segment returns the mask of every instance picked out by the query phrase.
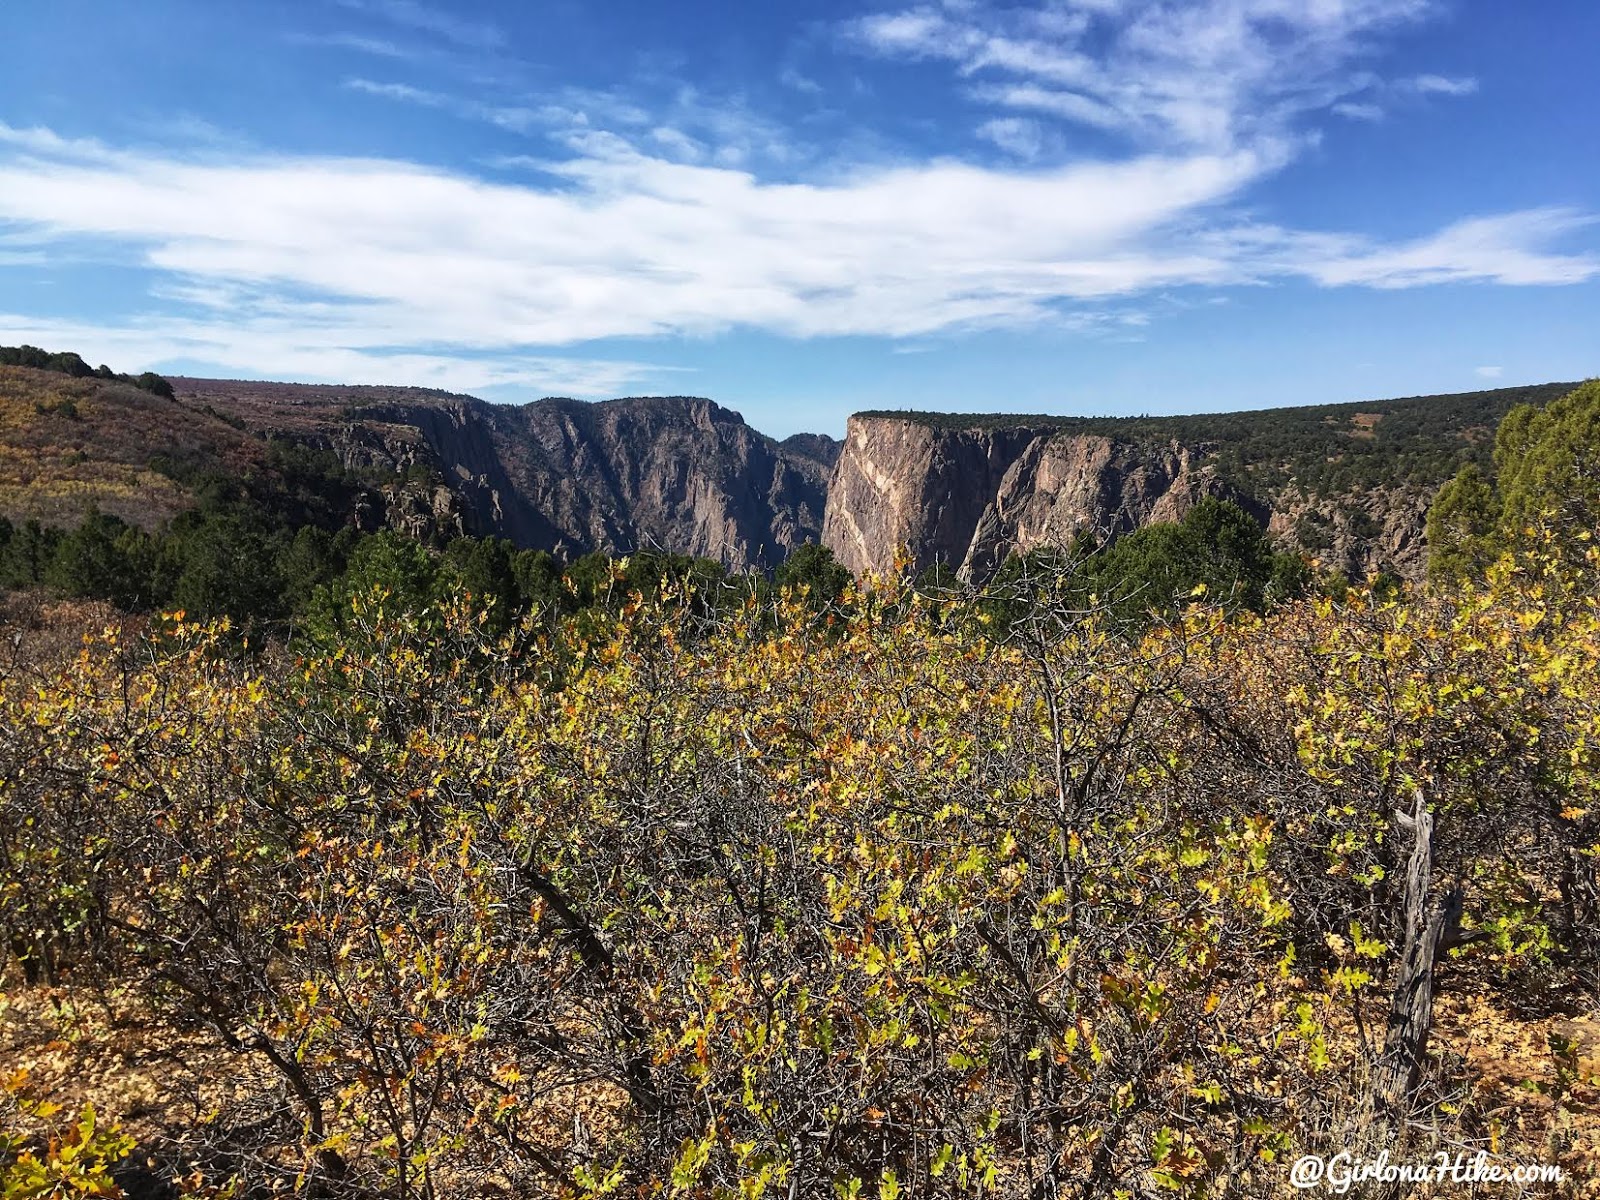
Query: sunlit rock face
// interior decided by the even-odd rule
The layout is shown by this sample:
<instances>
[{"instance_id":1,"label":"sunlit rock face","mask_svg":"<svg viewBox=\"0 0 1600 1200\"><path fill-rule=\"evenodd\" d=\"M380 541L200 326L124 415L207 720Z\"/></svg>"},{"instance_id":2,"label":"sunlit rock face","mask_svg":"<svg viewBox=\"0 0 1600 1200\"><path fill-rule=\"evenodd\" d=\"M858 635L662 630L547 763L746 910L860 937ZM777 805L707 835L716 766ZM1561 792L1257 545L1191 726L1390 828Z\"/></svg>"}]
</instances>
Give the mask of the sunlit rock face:
<instances>
[{"instance_id":1,"label":"sunlit rock face","mask_svg":"<svg viewBox=\"0 0 1600 1200\"><path fill-rule=\"evenodd\" d=\"M1122 442L1106 437L1023 427L952 429L891 417L853 417L834 471L823 535L824 541L852 571L884 572L893 568L897 554L906 553L915 571L943 562L968 578L983 578L1011 553L1067 543L1083 529L1109 537L1155 522L1179 520L1200 498L1213 495L1244 501L1247 508L1260 508L1219 481L1200 448Z\"/></svg>"}]
</instances>

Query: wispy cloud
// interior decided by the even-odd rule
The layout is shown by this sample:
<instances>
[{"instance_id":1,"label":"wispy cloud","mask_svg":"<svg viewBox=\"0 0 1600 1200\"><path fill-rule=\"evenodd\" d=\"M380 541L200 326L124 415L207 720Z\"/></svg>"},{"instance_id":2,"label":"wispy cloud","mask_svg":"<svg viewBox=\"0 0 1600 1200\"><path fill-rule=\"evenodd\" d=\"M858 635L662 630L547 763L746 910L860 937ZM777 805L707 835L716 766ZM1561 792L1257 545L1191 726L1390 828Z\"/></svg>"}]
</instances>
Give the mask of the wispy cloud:
<instances>
[{"instance_id":1,"label":"wispy cloud","mask_svg":"<svg viewBox=\"0 0 1600 1200\"><path fill-rule=\"evenodd\" d=\"M976 131L979 137L990 142L1000 149L1024 161L1031 161L1037 158L1043 149L1045 140L1043 131L1036 121L1015 117L993 118L981 124Z\"/></svg>"},{"instance_id":2,"label":"wispy cloud","mask_svg":"<svg viewBox=\"0 0 1600 1200\"><path fill-rule=\"evenodd\" d=\"M1407 90L1424 95L1440 95L1456 97L1471 95L1478 91L1478 80L1468 77L1454 78L1431 74L1424 74L1402 82L1399 86Z\"/></svg>"},{"instance_id":3,"label":"wispy cloud","mask_svg":"<svg viewBox=\"0 0 1600 1200\"><path fill-rule=\"evenodd\" d=\"M1585 215L1554 208L1476 218L1410 241L1389 244L1349 234L1288 231L1229 217L1223 206L1268 168L1254 153L1158 155L1038 171L994 170L947 161L872 170L829 184L770 184L735 168L674 162L598 136L582 156L543 165L558 180L549 187L509 184L395 161L262 157L220 163L125 151L0 128L0 226L28 243L0 238L0 252L50 250L142 263L167 289L186 288L183 318L140 318L121 327L177 350L195 342L220 362L279 360L283 367L328 375L342 364L416 364L397 354L431 346L428 371L516 373L530 348L569 346L606 338L699 335L743 327L792 336L859 335L910 338L964 328L1128 324L1125 302L1173 288L1306 279L1325 286L1410 287L1446 282L1569 284L1600 275L1600 260L1557 248L1589 225Z\"/></svg>"},{"instance_id":4,"label":"wispy cloud","mask_svg":"<svg viewBox=\"0 0 1600 1200\"><path fill-rule=\"evenodd\" d=\"M1567 208L1552 207L1461 220L1431 235L1396 244L1379 244L1364 238L1289 237L1288 264L1322 285L1394 289L1452 283L1489 281L1509 285L1560 285L1584 282L1600 274L1600 260L1591 254L1557 254L1549 249L1596 225L1596 217Z\"/></svg>"},{"instance_id":5,"label":"wispy cloud","mask_svg":"<svg viewBox=\"0 0 1600 1200\"><path fill-rule=\"evenodd\" d=\"M787 67L779 74L779 81L783 86L800 93L808 95L821 95L825 90L820 83L793 67Z\"/></svg>"},{"instance_id":6,"label":"wispy cloud","mask_svg":"<svg viewBox=\"0 0 1600 1200\"><path fill-rule=\"evenodd\" d=\"M343 86L349 90L375 97L444 111L465 119L485 122L515 133L526 133L549 126L560 115L557 110L524 106L495 106L401 83L376 81L357 77L345 81Z\"/></svg>"},{"instance_id":7,"label":"wispy cloud","mask_svg":"<svg viewBox=\"0 0 1600 1200\"><path fill-rule=\"evenodd\" d=\"M1448 77L1432 74L1418 76L1389 81L1374 78L1365 83L1351 98L1334 103L1329 110L1336 115L1355 120L1382 121L1393 108L1416 105L1432 98L1462 98L1478 92L1478 80L1468 77Z\"/></svg>"},{"instance_id":8,"label":"wispy cloud","mask_svg":"<svg viewBox=\"0 0 1600 1200\"><path fill-rule=\"evenodd\" d=\"M1480 366L1474 369L1474 373L1480 377L1489 380L1497 380L1501 378L1503 373L1503 367L1496 365Z\"/></svg>"},{"instance_id":9,"label":"wispy cloud","mask_svg":"<svg viewBox=\"0 0 1600 1200\"><path fill-rule=\"evenodd\" d=\"M420 57L418 51L400 45L391 40L364 36L352 33L314 34L297 34L290 34L287 40L294 44L347 50L376 57L393 60L411 60Z\"/></svg>"},{"instance_id":10,"label":"wispy cloud","mask_svg":"<svg viewBox=\"0 0 1600 1200\"><path fill-rule=\"evenodd\" d=\"M600 360L504 351L493 355L418 352L345 344L342 331L332 327L321 337L301 323L248 320L237 324L178 318L147 318L110 325L0 312L0 343L72 347L92 360L134 365L199 364L202 369L242 376L304 382L327 382L426 387L469 393L515 387L526 394L601 398L633 393L642 386L663 387L681 369L636 362Z\"/></svg>"},{"instance_id":11,"label":"wispy cloud","mask_svg":"<svg viewBox=\"0 0 1600 1200\"><path fill-rule=\"evenodd\" d=\"M1341 102L1332 105L1330 111L1337 115L1348 119L1369 122L1382 121L1386 112L1379 104L1367 102Z\"/></svg>"},{"instance_id":12,"label":"wispy cloud","mask_svg":"<svg viewBox=\"0 0 1600 1200\"><path fill-rule=\"evenodd\" d=\"M1369 84L1371 76L1356 65L1373 34L1415 21L1432 9L1429 0L1331 0L1315 3L1287 3L1283 0L1127 0L1123 3L1069 3L1030 7L1002 7L985 0L961 0L869 15L845 25L846 42L872 55L949 61L970 84L970 94L980 102L1032 111L1116 132L1139 143L1223 150L1263 138L1282 139L1294 117L1333 105Z\"/></svg>"},{"instance_id":13,"label":"wispy cloud","mask_svg":"<svg viewBox=\"0 0 1600 1200\"><path fill-rule=\"evenodd\" d=\"M347 89L383 99L445 111L463 119L484 122L517 134L545 133L581 153L631 137L641 137L676 160L734 166L787 164L801 157L801 150L784 128L753 111L739 96L709 97L689 85L678 84L647 108L620 92L567 87L540 97L532 104L496 104L401 83L355 78L344 81Z\"/></svg>"},{"instance_id":14,"label":"wispy cloud","mask_svg":"<svg viewBox=\"0 0 1600 1200\"><path fill-rule=\"evenodd\" d=\"M908 343L956 330L1049 326L1109 337L1138 337L1173 296L1218 300L1220 288L1296 281L1324 287L1409 288L1441 284L1558 285L1600 278L1590 215L1562 207L1477 215L1398 239L1266 224L1247 210L1251 189L1295 159L1311 111L1373 121L1405 97L1467 95L1472 81L1439 75L1385 83L1359 64L1373 33L1421 17L1427 0L1066 0L1027 10L994 8L985 0L948 0L853 21L846 35L858 50L950 64L952 85L983 109L965 127L1010 158L820 153L738 96L710 95L679 84L474 95L358 76L345 90L545 139L495 160L503 177L399 161L262 154L236 145L192 154L114 146L0 125L0 257L118 263L148 272L151 297L103 326L0 320L0 336L79 346L109 361L196 360L250 373L431 383L468 390L508 383L577 394L605 394L660 377L649 364L558 352L611 338L692 337L746 328L791 337L876 336ZM499 45L500 32L406 0L339 1L459 47ZM1116 135L1088 157L1062 123Z\"/></svg>"},{"instance_id":15,"label":"wispy cloud","mask_svg":"<svg viewBox=\"0 0 1600 1200\"><path fill-rule=\"evenodd\" d=\"M504 46L507 40L503 31L493 24L464 19L444 8L426 5L413 0L337 0L345 8L378 16L390 22L416 31L441 37L465 49L495 50Z\"/></svg>"}]
</instances>

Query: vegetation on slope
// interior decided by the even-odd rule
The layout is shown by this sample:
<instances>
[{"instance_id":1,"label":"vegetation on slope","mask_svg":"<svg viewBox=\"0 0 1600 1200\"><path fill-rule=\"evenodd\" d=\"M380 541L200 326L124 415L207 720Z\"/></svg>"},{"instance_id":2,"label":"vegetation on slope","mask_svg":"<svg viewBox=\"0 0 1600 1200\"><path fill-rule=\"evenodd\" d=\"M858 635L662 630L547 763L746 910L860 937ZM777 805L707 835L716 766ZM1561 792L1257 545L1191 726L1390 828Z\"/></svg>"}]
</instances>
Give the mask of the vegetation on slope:
<instances>
[{"instance_id":1,"label":"vegetation on slope","mask_svg":"<svg viewBox=\"0 0 1600 1200\"><path fill-rule=\"evenodd\" d=\"M1521 404L1543 405L1576 386L1570 382L1456 394L1184 416L1081 417L869 411L857 415L911 420L945 430L1026 428L1161 443L1209 447L1224 477L1248 493L1261 495L1294 483L1313 496L1323 497L1398 485L1438 486L1466 463L1487 466L1493 431L1508 411Z\"/></svg>"},{"instance_id":2,"label":"vegetation on slope","mask_svg":"<svg viewBox=\"0 0 1600 1200\"><path fill-rule=\"evenodd\" d=\"M650 551L620 558L594 553L563 563L545 551L519 550L504 539L457 537L429 546L402 534L268 521L259 506L222 495L151 533L104 514L94 514L71 532L0 521L0 590L41 590L65 599L106 601L126 613L181 609L192 620L230 618L243 633L339 638L351 600L380 588L415 614L465 596L484 608L488 629L501 633L532 615L544 621L594 608L614 610L634 594L654 597L693 582L707 612L729 612L752 600L763 604L784 587L803 589L814 608L837 608L854 580L825 547L805 543L773 572L730 573L716 561ZM1103 603L1126 624L1177 611L1199 588L1229 607L1256 611L1303 595L1313 587L1312 571L1301 557L1274 550L1256 521L1232 504L1208 498L1177 524L1152 526L1102 547L1085 538L1063 551L1043 550L1009 560L981 592L996 619L1009 620L1040 602L1040 589L1070 578L1077 604ZM918 585L932 595L950 590L947 575L933 570Z\"/></svg>"},{"instance_id":3,"label":"vegetation on slope","mask_svg":"<svg viewBox=\"0 0 1600 1200\"><path fill-rule=\"evenodd\" d=\"M92 368L75 352L47 352L37 347L24 345L16 347L0 346L0 365L25 367L64 374L73 377L123 381L162 397L172 399L174 394L171 384L163 377L153 372L144 372L137 376L116 373L103 364L97 368Z\"/></svg>"},{"instance_id":4,"label":"vegetation on slope","mask_svg":"<svg viewBox=\"0 0 1600 1200\"><path fill-rule=\"evenodd\" d=\"M346 470L332 453L292 440L250 432L227 414L142 389L121 378L78 375L32 368L0 366L0 516L19 526L35 520L44 528L70 528L98 512L149 532L189 510L231 505L256 522L293 529L309 523L333 528L350 520L360 497L369 496L381 512L375 490L395 475Z\"/></svg>"},{"instance_id":5,"label":"vegetation on slope","mask_svg":"<svg viewBox=\"0 0 1600 1200\"><path fill-rule=\"evenodd\" d=\"M1548 521L1566 539L1586 537L1600 525L1600 380L1591 380L1543 408L1525 404L1511 411L1498 429L1494 445L1492 474L1471 463L1439 492L1430 511L1427 528L1430 551L1429 572L1436 578L1457 580L1479 575L1505 550L1523 543Z\"/></svg>"},{"instance_id":6,"label":"vegetation on slope","mask_svg":"<svg viewBox=\"0 0 1600 1200\"><path fill-rule=\"evenodd\" d=\"M1317 584L1310 564L1300 555L1275 549L1254 518L1232 503L1208 497L1193 507L1180 522L1154 524L1102 544L1085 532L1069 547L1037 550L1025 555L1012 555L981 589L987 611L1010 622L1022 618L1043 600L1088 610L1099 606L1123 624L1137 626L1150 615L1173 616L1194 597L1206 595L1224 609L1258 611L1307 595Z\"/></svg>"}]
</instances>

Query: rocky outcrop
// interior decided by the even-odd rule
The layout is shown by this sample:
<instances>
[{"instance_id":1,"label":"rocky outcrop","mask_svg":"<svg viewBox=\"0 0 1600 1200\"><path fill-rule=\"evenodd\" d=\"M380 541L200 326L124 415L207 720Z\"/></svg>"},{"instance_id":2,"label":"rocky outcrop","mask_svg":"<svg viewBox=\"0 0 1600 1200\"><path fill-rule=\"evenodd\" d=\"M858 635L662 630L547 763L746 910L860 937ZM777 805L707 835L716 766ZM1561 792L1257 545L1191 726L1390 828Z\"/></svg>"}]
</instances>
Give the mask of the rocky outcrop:
<instances>
[{"instance_id":1,"label":"rocky outcrop","mask_svg":"<svg viewBox=\"0 0 1600 1200\"><path fill-rule=\"evenodd\" d=\"M1179 520L1204 495L1225 496L1257 510L1261 507L1226 486L1207 463L1204 448L1124 442L1105 437L1025 427L947 429L916 420L887 417L853 417L834 470L822 538L843 564L858 572L890 572L903 551L916 572L940 562L955 568L965 578L983 578L1011 553L1067 543L1080 530L1111 537L1152 522Z\"/></svg>"},{"instance_id":2,"label":"rocky outcrop","mask_svg":"<svg viewBox=\"0 0 1600 1200\"><path fill-rule=\"evenodd\" d=\"M1425 567L1424 520L1435 482L1373 433L1381 419L1418 423L1412 409L1427 402L1448 436L1400 443L1412 457L1466 452L1506 403L1449 397L1163 420L863 414L851 418L845 442L805 433L778 442L750 428L738 414L702 398L648 397L590 403L554 398L515 407L426 389L278 384L175 379L178 412L211 430L231 458L248 457L236 442L282 437L331 450L371 487L358 521L368 528L390 525L434 539L464 530L566 555L654 548L715 558L735 570L770 568L805 541L822 540L853 571L889 571L903 549L918 572L938 561L980 580L1012 553L1069 541L1079 530L1112 537L1154 522L1177 520L1206 495L1231 499L1253 513L1281 545L1304 549L1326 567L1358 577L1386 569L1417 578ZM1350 480L1295 479L1294 468L1319 464L1324 424L1330 455L1358 458L1372 447L1390 456L1377 469L1347 472ZM1301 456L1292 462L1237 453L1251 431L1244 421L1268 421Z\"/></svg>"},{"instance_id":3,"label":"rocky outcrop","mask_svg":"<svg viewBox=\"0 0 1600 1200\"><path fill-rule=\"evenodd\" d=\"M800 544L820 538L828 472L813 452L795 453L748 426L738 414L704 399L644 398L590 404L574 401L550 401L494 412L508 451L501 459L518 504L531 508L559 534L558 548L623 551L647 547L716 559L736 569L773 566Z\"/></svg>"},{"instance_id":4,"label":"rocky outcrop","mask_svg":"<svg viewBox=\"0 0 1600 1200\"><path fill-rule=\"evenodd\" d=\"M918 570L939 561L979 579L1014 552L1067 541L1083 529L1111 537L1153 522L1176 520L1205 495L1233 499L1253 513L1281 545L1303 549L1327 568L1358 577L1382 570L1419 578L1426 563L1425 515L1435 489L1468 461L1483 462L1497 423L1517 404L1545 404L1577 385L1553 383L1469 393L1178 417L1006 417L877 412L852 417L846 442L811 433L774 441L709 399L657 396L590 403L551 398L516 407L423 388L291 384L173 377L174 397L156 396L129 383L0 365L18 420L0 429L0 447L20 469L0 485L0 517L69 527L95 509L153 529L197 502L193 481L222 476L262 478L268 502L289 521L349 522L363 529L398 528L431 542L470 532L567 555L655 548L716 558L734 570L770 568L803 542L822 539L854 571L889 571L903 547ZM327 451L344 466L342 475L319 456L280 455L276 440Z\"/></svg>"},{"instance_id":5,"label":"rocky outcrop","mask_svg":"<svg viewBox=\"0 0 1600 1200\"><path fill-rule=\"evenodd\" d=\"M1390 572L1417 581L1425 575L1427 555L1425 527L1433 489L1401 486L1374 489L1360 494L1336 498L1308 496L1293 486L1282 489L1273 499L1267 529L1274 538L1313 557L1326 569L1338 571L1355 580L1380 572Z\"/></svg>"}]
</instances>

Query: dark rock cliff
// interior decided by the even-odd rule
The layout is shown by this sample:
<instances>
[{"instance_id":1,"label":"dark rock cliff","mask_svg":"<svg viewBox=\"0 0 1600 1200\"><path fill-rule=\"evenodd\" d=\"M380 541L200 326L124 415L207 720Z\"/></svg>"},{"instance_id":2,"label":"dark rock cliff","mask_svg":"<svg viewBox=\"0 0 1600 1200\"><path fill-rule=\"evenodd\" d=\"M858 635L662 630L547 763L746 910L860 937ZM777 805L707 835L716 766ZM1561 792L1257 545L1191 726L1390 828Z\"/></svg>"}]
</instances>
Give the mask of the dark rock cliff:
<instances>
[{"instance_id":1,"label":"dark rock cliff","mask_svg":"<svg viewBox=\"0 0 1600 1200\"><path fill-rule=\"evenodd\" d=\"M503 536L521 545L573 556L595 550L621 554L648 547L713 558L736 570L772 567L797 545L820 539L827 484L838 443L819 435L799 435L781 443L749 427L739 414L702 398L642 397L593 403L553 398L519 406L490 404L475 398L419 389L278 384L176 378L179 400L212 405L249 430L335 451L348 468L394 474L396 482L385 485L387 521L409 531Z\"/></svg>"},{"instance_id":2,"label":"dark rock cliff","mask_svg":"<svg viewBox=\"0 0 1600 1200\"><path fill-rule=\"evenodd\" d=\"M283 384L174 378L175 398L160 398L123 383L0 367L0 380L15 393L0 440L18 469L0 483L0 515L72 525L92 506L153 527L194 502L186 478L268 470L273 438L331 451L355 475L356 500L339 484L341 512L362 528L396 527L430 540L465 533L500 536L565 555L655 548L716 558L735 570L771 567L805 541L822 540L853 570L889 571L903 548L917 570L939 561L980 579L1011 553L1068 541L1080 529L1114 536L1152 522L1178 519L1202 496L1233 498L1253 513L1277 540L1354 577L1385 569L1416 577L1425 566L1424 518L1432 494L1464 461L1487 461L1495 425L1515 403L1545 403L1573 385L1549 384L1440 396L1179 417L1104 418L868 413L851 418L846 442L807 433L777 441L750 428L738 414L702 398L646 397L591 403L553 398L515 407L419 388Z\"/></svg>"}]
</instances>

